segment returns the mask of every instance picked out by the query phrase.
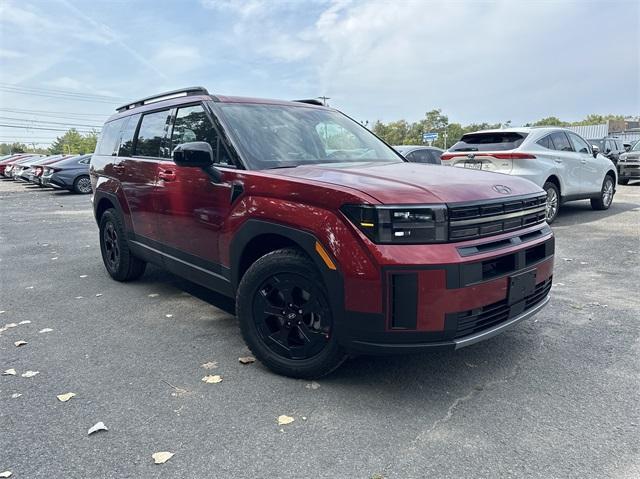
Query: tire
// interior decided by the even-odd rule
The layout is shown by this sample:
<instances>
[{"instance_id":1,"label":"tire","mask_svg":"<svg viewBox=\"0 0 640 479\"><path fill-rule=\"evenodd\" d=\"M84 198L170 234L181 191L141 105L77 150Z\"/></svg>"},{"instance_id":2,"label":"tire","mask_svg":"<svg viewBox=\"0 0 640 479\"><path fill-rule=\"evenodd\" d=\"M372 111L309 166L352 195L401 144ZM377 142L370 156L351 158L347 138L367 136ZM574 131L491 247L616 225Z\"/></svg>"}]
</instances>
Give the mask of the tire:
<instances>
[{"instance_id":1,"label":"tire","mask_svg":"<svg viewBox=\"0 0 640 479\"><path fill-rule=\"evenodd\" d=\"M88 194L92 192L90 177L87 175L82 175L77 177L74 181L73 186L73 191L78 194Z\"/></svg>"},{"instance_id":2,"label":"tire","mask_svg":"<svg viewBox=\"0 0 640 479\"><path fill-rule=\"evenodd\" d=\"M618 180L618 184L623 185L628 185L629 181L629 178L619 178Z\"/></svg>"},{"instance_id":3,"label":"tire","mask_svg":"<svg viewBox=\"0 0 640 479\"><path fill-rule=\"evenodd\" d=\"M546 182L543 186L543 188L547 194L546 213L546 220L549 225L556 219L560 209L560 193L558 188L556 184L551 182Z\"/></svg>"},{"instance_id":4,"label":"tire","mask_svg":"<svg viewBox=\"0 0 640 479\"><path fill-rule=\"evenodd\" d=\"M243 277L238 288L236 300L236 311L243 338L255 357L275 373L296 378L316 378L329 374L346 360L347 355L339 345L334 330L333 317L327 292L323 280L312 261L303 253L295 249L288 248L274 251L265 255L252 264Z\"/></svg>"},{"instance_id":5,"label":"tire","mask_svg":"<svg viewBox=\"0 0 640 479\"><path fill-rule=\"evenodd\" d=\"M134 280L138 278L144 273L146 266L145 262L137 258L131 253L126 237L122 221L115 209L112 208L105 211L101 217L99 226L100 236L100 245L103 261L110 276L117 281L125 282Z\"/></svg>"},{"instance_id":6,"label":"tire","mask_svg":"<svg viewBox=\"0 0 640 479\"><path fill-rule=\"evenodd\" d=\"M614 179L611 175L607 174L604 179L603 182L600 195L598 198L591 199L591 205L594 210L607 210L610 206L613 200L613 197L615 193L615 183Z\"/></svg>"}]
</instances>

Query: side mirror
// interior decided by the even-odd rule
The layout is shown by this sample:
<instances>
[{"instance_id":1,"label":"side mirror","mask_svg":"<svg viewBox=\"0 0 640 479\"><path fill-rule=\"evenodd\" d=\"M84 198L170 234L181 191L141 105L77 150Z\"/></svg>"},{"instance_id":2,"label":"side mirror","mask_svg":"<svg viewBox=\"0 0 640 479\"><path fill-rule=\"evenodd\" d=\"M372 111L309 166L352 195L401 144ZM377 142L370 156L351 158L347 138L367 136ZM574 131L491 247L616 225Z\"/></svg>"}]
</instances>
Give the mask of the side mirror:
<instances>
[{"instance_id":1,"label":"side mirror","mask_svg":"<svg viewBox=\"0 0 640 479\"><path fill-rule=\"evenodd\" d=\"M594 158L599 154L600 150L600 148L596 145L592 145L591 144Z\"/></svg>"},{"instance_id":2,"label":"side mirror","mask_svg":"<svg viewBox=\"0 0 640 479\"><path fill-rule=\"evenodd\" d=\"M178 166L191 167L198 167L203 169L213 183L221 183L222 177L220 171L213 166L214 162L214 155L210 143L197 141L180 144L173 150L173 160Z\"/></svg>"},{"instance_id":3,"label":"side mirror","mask_svg":"<svg viewBox=\"0 0 640 479\"><path fill-rule=\"evenodd\" d=\"M623 146L625 151L628 152L630 150L631 146L631 144L629 143L624 143Z\"/></svg>"},{"instance_id":4,"label":"side mirror","mask_svg":"<svg viewBox=\"0 0 640 479\"><path fill-rule=\"evenodd\" d=\"M205 142L190 142L188 143L179 144L173 151L173 160L178 166L191 167L199 167L201 168L213 166L213 151L209 143Z\"/></svg>"}]
</instances>

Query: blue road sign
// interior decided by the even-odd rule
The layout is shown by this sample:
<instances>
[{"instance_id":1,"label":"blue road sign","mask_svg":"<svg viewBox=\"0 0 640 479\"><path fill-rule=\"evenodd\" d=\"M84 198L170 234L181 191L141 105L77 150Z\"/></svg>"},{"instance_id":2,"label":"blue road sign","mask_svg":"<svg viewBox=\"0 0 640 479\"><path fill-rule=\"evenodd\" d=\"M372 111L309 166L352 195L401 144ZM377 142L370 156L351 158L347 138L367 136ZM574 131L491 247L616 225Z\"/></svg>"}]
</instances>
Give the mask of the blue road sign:
<instances>
[{"instance_id":1,"label":"blue road sign","mask_svg":"<svg viewBox=\"0 0 640 479\"><path fill-rule=\"evenodd\" d=\"M436 132L424 132L422 136L423 142L428 142L435 141L438 137L438 133Z\"/></svg>"}]
</instances>

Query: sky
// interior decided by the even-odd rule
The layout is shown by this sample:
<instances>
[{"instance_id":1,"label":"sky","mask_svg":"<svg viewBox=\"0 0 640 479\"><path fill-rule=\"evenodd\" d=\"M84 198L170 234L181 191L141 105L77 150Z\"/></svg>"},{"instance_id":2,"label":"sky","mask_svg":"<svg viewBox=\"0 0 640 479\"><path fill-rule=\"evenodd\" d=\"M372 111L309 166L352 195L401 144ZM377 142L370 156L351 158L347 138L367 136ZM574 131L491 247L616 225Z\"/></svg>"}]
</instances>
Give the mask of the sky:
<instances>
[{"instance_id":1,"label":"sky","mask_svg":"<svg viewBox=\"0 0 640 479\"><path fill-rule=\"evenodd\" d=\"M572 122L592 113L640 116L640 1L493 1L231 0L18 0L0 0L0 126L0 142L14 139L46 144L71 125L83 130L100 125L122 103L167 90L196 85L205 86L211 93L285 99L330 97L329 104L362 121L418 120L435 107L442 109L452 123L511 122L516 125L553 115Z\"/></svg>"}]
</instances>

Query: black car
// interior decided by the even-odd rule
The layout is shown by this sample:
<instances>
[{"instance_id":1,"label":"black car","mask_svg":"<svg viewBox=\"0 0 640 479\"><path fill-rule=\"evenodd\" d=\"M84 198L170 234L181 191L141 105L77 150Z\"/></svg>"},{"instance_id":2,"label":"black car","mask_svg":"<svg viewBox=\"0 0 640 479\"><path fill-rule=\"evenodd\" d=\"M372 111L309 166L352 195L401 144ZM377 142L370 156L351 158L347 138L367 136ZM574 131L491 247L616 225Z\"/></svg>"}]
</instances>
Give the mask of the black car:
<instances>
[{"instance_id":1,"label":"black car","mask_svg":"<svg viewBox=\"0 0 640 479\"><path fill-rule=\"evenodd\" d=\"M440 158L444 150L435 147L420 145L399 145L392 147L397 151L405 158L409 161L416 163L441 164Z\"/></svg>"},{"instance_id":2,"label":"black car","mask_svg":"<svg viewBox=\"0 0 640 479\"><path fill-rule=\"evenodd\" d=\"M615 138L605 138L603 139L588 139L587 141L592 145L598 146L601 153L612 161L616 165L617 165L621 154L627 151L622 140Z\"/></svg>"}]
</instances>

